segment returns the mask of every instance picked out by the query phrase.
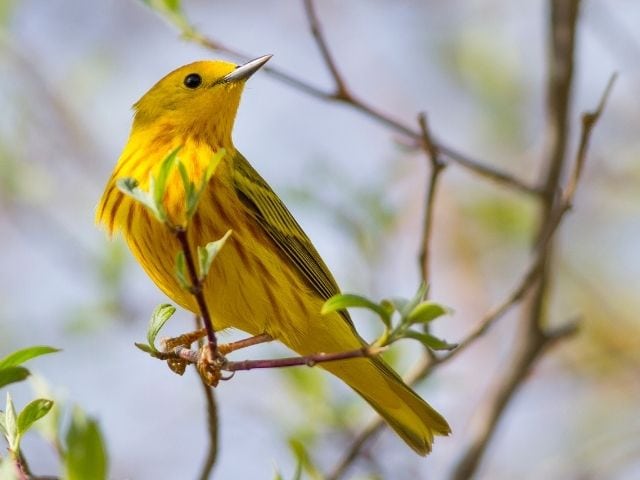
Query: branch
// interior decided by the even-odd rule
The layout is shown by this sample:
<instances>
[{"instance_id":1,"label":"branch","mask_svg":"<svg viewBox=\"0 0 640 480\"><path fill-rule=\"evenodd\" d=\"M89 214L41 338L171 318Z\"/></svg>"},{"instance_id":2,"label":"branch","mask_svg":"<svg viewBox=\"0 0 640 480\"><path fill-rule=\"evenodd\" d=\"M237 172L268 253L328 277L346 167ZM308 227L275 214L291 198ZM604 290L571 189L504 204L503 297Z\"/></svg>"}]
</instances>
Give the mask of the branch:
<instances>
[{"instance_id":1,"label":"branch","mask_svg":"<svg viewBox=\"0 0 640 480\"><path fill-rule=\"evenodd\" d=\"M219 448L219 431L218 410L214 392L212 387L206 383L205 379L201 375L197 375L202 386L204 395L207 412L207 419L209 444L204 462L199 476L199 480L208 480L210 477L217 460ZM202 319L197 315L195 319L197 329L202 329ZM202 339L199 339L199 346L202 347Z\"/></svg>"},{"instance_id":2,"label":"branch","mask_svg":"<svg viewBox=\"0 0 640 480\"><path fill-rule=\"evenodd\" d=\"M535 257L513 289L507 295L504 300L490 310L479 320L474 328L459 342L456 349L434 358L427 358L410 373L405 378L405 382L410 385L414 385L430 375L432 371L459 355L481 337L501 318L513 307L519 303L538 281L543 264L546 260L545 247L552 237L555 231L570 208L562 208L557 210L557 215L554 227L538 249ZM614 74L608 84L596 110L583 113L583 129L581 135L580 143L572 174L564 191L565 204L572 204L576 189L576 185L583 167L586 156L586 151L592 131L603 111L616 77ZM327 476L327 480L337 480L343 477L348 469L358 457L363 449L385 425L384 421L378 417L368 425L357 435L344 455ZM544 349L576 332L578 325L576 319L555 330L546 332L547 341Z\"/></svg>"},{"instance_id":3,"label":"branch","mask_svg":"<svg viewBox=\"0 0 640 480\"><path fill-rule=\"evenodd\" d=\"M316 13L313 0L304 0L304 5L306 14L311 32L319 48L325 63L333 78L335 83L335 92L332 96L334 99L348 101L352 98L346 87L344 80L337 67L332 54L324 37L319 20Z\"/></svg>"},{"instance_id":4,"label":"branch","mask_svg":"<svg viewBox=\"0 0 640 480\"><path fill-rule=\"evenodd\" d=\"M312 367L319 363L329 362L366 357L374 357L386 350L386 347L379 347L370 346L348 351L330 353L319 353L303 356L288 357L275 359L243 360L244 361L228 361L225 357L220 357L221 362L217 365L214 363L213 368L228 372L245 371L254 369L277 368L300 366L305 366ZM179 346L169 352L165 352L154 354L155 357L163 360L174 359L182 360L192 364L198 364L208 360L202 358L204 354L200 351L194 351L182 346ZM232 377L223 378L224 381Z\"/></svg>"},{"instance_id":5,"label":"branch","mask_svg":"<svg viewBox=\"0 0 640 480\"><path fill-rule=\"evenodd\" d=\"M186 229L180 228L172 228L179 242L184 255L191 282L191 292L197 302L207 335L209 352L215 360L219 355L216 336L210 313L207 306L203 291L203 283L198 274L196 268L192 253L189 246Z\"/></svg>"},{"instance_id":6,"label":"branch","mask_svg":"<svg viewBox=\"0 0 640 480\"><path fill-rule=\"evenodd\" d=\"M547 314L547 299L550 288L550 277L553 254L553 238L559 223L571 204L583 167L588 141L595 122L599 117L599 112L590 123L583 121L583 132L573 172L561 198L556 195L565 162L568 139L568 114L570 106L575 47L575 37L580 4L580 0L549 0L550 16L550 52L547 95L548 125L546 178L542 189L545 193L541 198L539 227L536 236L536 250L540 259L540 270L531 293L527 297L522 324L521 339L505 375L500 381L488 403L476 416L481 420L472 433L470 443L452 472L451 480L463 480L473 477L495 432L497 426L507 407L537 361L552 344L576 331L575 322L555 331L545 331L544 325Z\"/></svg>"},{"instance_id":7,"label":"branch","mask_svg":"<svg viewBox=\"0 0 640 480\"><path fill-rule=\"evenodd\" d=\"M444 364L465 350L485 333L495 322L501 318L515 305L520 301L533 285L540 268L540 259L536 258L531 264L513 290L506 296L504 300L487 312L478 322L476 327L458 343L458 347L444 355L436 357L428 356L408 374L404 378L405 383L413 386L419 383L429 376L436 368ZM387 424L378 416L358 434L352 442L349 448L327 476L327 480L339 480L359 456L362 450Z\"/></svg>"},{"instance_id":8,"label":"branch","mask_svg":"<svg viewBox=\"0 0 640 480\"><path fill-rule=\"evenodd\" d=\"M417 142L422 142L422 133L418 130L407 125L387 113L375 108L348 91L324 39L320 25L310 0L305 0L306 11L311 30L335 82L337 90L329 92L310 83L303 79L271 65L265 65L262 70L277 80L291 87L315 98L326 101L336 101L348 106L389 129L408 137ZM539 189L516 177L509 173L484 163L438 141L434 141L441 153L455 163L483 177L505 186L530 195L537 196L541 194ZM209 50L225 54L238 61L248 61L254 57L206 36L197 31L191 26L186 27L178 25L185 40L196 43ZM311 11L307 5L311 5Z\"/></svg>"},{"instance_id":9,"label":"branch","mask_svg":"<svg viewBox=\"0 0 640 480\"><path fill-rule=\"evenodd\" d=\"M430 249L435 202L437 185L440 174L446 166L440 157L440 153L437 146L433 142L427 123L426 115L422 112L418 117L418 121L422 135L422 146L429 160L431 165L426 197L426 204L423 222L422 234L420 243L421 247L419 255L419 263L422 282L428 286L430 282Z\"/></svg>"}]
</instances>

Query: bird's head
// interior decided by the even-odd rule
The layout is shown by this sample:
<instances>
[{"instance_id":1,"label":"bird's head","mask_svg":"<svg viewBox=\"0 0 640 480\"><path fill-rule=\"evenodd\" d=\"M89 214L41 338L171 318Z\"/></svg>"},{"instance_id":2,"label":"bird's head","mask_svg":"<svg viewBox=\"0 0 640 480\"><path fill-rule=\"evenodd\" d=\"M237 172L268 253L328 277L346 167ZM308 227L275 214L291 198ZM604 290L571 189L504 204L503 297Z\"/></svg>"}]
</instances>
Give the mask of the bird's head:
<instances>
[{"instance_id":1,"label":"bird's head","mask_svg":"<svg viewBox=\"0 0 640 480\"><path fill-rule=\"evenodd\" d=\"M241 65L220 61L199 61L181 67L168 74L154 85L134 106L135 113L134 130L152 126L170 127L185 134L212 137L214 141L222 144L230 142L231 132L245 81L270 59L272 55L265 55Z\"/></svg>"}]
</instances>

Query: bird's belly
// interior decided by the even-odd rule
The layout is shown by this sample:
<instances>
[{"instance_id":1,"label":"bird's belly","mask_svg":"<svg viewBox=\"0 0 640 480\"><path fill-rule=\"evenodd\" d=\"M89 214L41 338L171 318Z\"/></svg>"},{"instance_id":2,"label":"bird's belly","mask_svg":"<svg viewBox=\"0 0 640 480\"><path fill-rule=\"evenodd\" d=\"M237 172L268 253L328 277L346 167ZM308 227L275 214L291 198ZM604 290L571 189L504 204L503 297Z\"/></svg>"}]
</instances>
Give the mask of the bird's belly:
<instances>
[{"instance_id":1,"label":"bird's belly","mask_svg":"<svg viewBox=\"0 0 640 480\"><path fill-rule=\"evenodd\" d=\"M304 337L310 322L317 321L322 304L321 299L314 295L300 275L280 254L264 231L243 209L241 204L233 204L220 188L216 193L212 191L204 197L199 209L188 230L190 247L194 255L197 248L220 238L229 230L234 231L216 258L205 281L203 290L216 330L235 328L245 331L252 335L267 333L288 343L289 338ZM146 272L161 290L175 302L194 313L198 313L198 308L193 296L179 285L175 272L175 259L180 247L174 235L168 227L158 222L141 206L133 205L137 219L130 223L125 235L130 248Z\"/></svg>"},{"instance_id":2,"label":"bird's belly","mask_svg":"<svg viewBox=\"0 0 640 480\"><path fill-rule=\"evenodd\" d=\"M314 317L319 315L322 302L314 296L299 274L290 267L270 244L270 239L261 237L257 224L254 228L236 229L214 262L204 289L208 303L214 317L217 328L233 327L255 335L268 332L272 337L280 339L304 327L295 327L298 322L308 322Z\"/></svg>"}]
</instances>

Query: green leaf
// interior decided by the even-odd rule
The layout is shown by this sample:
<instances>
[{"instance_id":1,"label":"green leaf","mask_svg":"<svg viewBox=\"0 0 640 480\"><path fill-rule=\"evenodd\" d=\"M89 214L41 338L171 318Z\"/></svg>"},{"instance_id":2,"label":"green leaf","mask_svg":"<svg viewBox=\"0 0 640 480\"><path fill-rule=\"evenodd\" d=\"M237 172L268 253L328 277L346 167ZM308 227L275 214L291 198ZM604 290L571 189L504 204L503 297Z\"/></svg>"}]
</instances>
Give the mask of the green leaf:
<instances>
[{"instance_id":1,"label":"green leaf","mask_svg":"<svg viewBox=\"0 0 640 480\"><path fill-rule=\"evenodd\" d=\"M201 179L200 184L197 190L192 186L191 181L189 191L184 191L187 195L187 218L191 218L195 214L202 195L220 163L226 154L226 150L222 147L213 155Z\"/></svg>"},{"instance_id":2,"label":"green leaf","mask_svg":"<svg viewBox=\"0 0 640 480\"><path fill-rule=\"evenodd\" d=\"M17 415L10 395L7 391L4 425L6 432L7 440L9 444L9 449L17 453L19 446L19 436L17 424Z\"/></svg>"},{"instance_id":3,"label":"green leaf","mask_svg":"<svg viewBox=\"0 0 640 480\"><path fill-rule=\"evenodd\" d=\"M157 352L155 345L155 340L159 332L175 312L176 308L169 304L162 304L157 306L152 314L147 333L147 338L149 345L153 352Z\"/></svg>"},{"instance_id":4,"label":"green leaf","mask_svg":"<svg viewBox=\"0 0 640 480\"><path fill-rule=\"evenodd\" d=\"M452 350L457 348L458 344L450 344L445 341L426 333L417 332L412 330L407 330L409 331L404 332L403 337L413 339L418 341L428 348L432 350Z\"/></svg>"},{"instance_id":5,"label":"green leaf","mask_svg":"<svg viewBox=\"0 0 640 480\"><path fill-rule=\"evenodd\" d=\"M181 13L181 0L143 0L143 2L153 9L156 10L165 11L175 13Z\"/></svg>"},{"instance_id":6,"label":"green leaf","mask_svg":"<svg viewBox=\"0 0 640 480\"><path fill-rule=\"evenodd\" d=\"M176 256L176 277L181 287L185 290L190 291L192 287L191 283L188 279L186 261L184 252L181 249Z\"/></svg>"},{"instance_id":7,"label":"green leaf","mask_svg":"<svg viewBox=\"0 0 640 480\"><path fill-rule=\"evenodd\" d=\"M1 434L6 437L8 436L7 429L5 423L5 417L4 412L0 411L0 434Z\"/></svg>"},{"instance_id":8,"label":"green leaf","mask_svg":"<svg viewBox=\"0 0 640 480\"><path fill-rule=\"evenodd\" d=\"M167 155L163 160L159 168L157 175L153 180L153 182L150 186L150 190L153 196L153 200L156 210L161 213L166 218L163 202L168 178L176 162L178 152L182 147L178 146Z\"/></svg>"},{"instance_id":9,"label":"green leaf","mask_svg":"<svg viewBox=\"0 0 640 480\"><path fill-rule=\"evenodd\" d=\"M427 323L439 317L448 313L447 309L441 305L431 301L427 301L419 304L409 313L407 319L410 324L421 323Z\"/></svg>"},{"instance_id":10,"label":"green leaf","mask_svg":"<svg viewBox=\"0 0 640 480\"><path fill-rule=\"evenodd\" d=\"M209 243L204 247L198 247L198 255L200 279L204 280L208 274L212 264L218 254L231 234L232 234L232 230L228 230L223 237L218 240Z\"/></svg>"},{"instance_id":11,"label":"green leaf","mask_svg":"<svg viewBox=\"0 0 640 480\"><path fill-rule=\"evenodd\" d=\"M188 210L192 200L191 200L195 193L195 187L193 183L189 178L188 172L183 162L179 161L178 163L178 167L185 194L187 209Z\"/></svg>"},{"instance_id":12,"label":"green leaf","mask_svg":"<svg viewBox=\"0 0 640 480\"><path fill-rule=\"evenodd\" d=\"M386 325L390 318L388 311L380 305L362 296L353 294L337 294L327 300L324 304L321 310L322 315L349 308L365 308L373 311L379 315Z\"/></svg>"},{"instance_id":13,"label":"green leaf","mask_svg":"<svg viewBox=\"0 0 640 480\"><path fill-rule=\"evenodd\" d=\"M319 480L323 478L316 466L312 463L311 458L303 442L293 438L289 440L289 446L297 460L296 470L294 476L294 480L301 480L303 471L307 473L309 477L315 480Z\"/></svg>"},{"instance_id":14,"label":"green leaf","mask_svg":"<svg viewBox=\"0 0 640 480\"><path fill-rule=\"evenodd\" d=\"M154 350L147 344L142 343L134 342L134 345L138 348L144 352L149 353L149 354L154 353Z\"/></svg>"},{"instance_id":15,"label":"green leaf","mask_svg":"<svg viewBox=\"0 0 640 480\"><path fill-rule=\"evenodd\" d=\"M61 350L47 346L34 346L32 347L28 347L14 352L0 360L0 369L19 365L33 358L43 355L57 352Z\"/></svg>"},{"instance_id":16,"label":"green leaf","mask_svg":"<svg viewBox=\"0 0 640 480\"><path fill-rule=\"evenodd\" d=\"M136 201L140 203L152 212L152 214L161 222L163 223L167 220L163 213L157 209L155 203L150 195L146 192L140 189L138 181L131 177L116 179L116 186L120 191L134 199ZM150 185L153 190L153 177L150 177Z\"/></svg>"},{"instance_id":17,"label":"green leaf","mask_svg":"<svg viewBox=\"0 0 640 480\"><path fill-rule=\"evenodd\" d=\"M17 366L19 367L11 367L5 368L0 370L0 388L9 384L22 381L26 379L30 374L29 370L23 367Z\"/></svg>"},{"instance_id":18,"label":"green leaf","mask_svg":"<svg viewBox=\"0 0 640 480\"><path fill-rule=\"evenodd\" d=\"M410 312L414 310L419 303L423 301L428 290L426 283L421 283L414 297L407 301L403 302L402 306L398 305L398 310L400 313L402 318L406 319Z\"/></svg>"},{"instance_id":19,"label":"green leaf","mask_svg":"<svg viewBox=\"0 0 640 480\"><path fill-rule=\"evenodd\" d=\"M66 443L67 449L64 457L65 479L70 480L103 480L107 478L107 455L101 432L96 421L88 417L80 408L76 407L73 411L71 424L66 435Z\"/></svg>"},{"instance_id":20,"label":"green leaf","mask_svg":"<svg viewBox=\"0 0 640 480\"><path fill-rule=\"evenodd\" d=\"M54 402L51 409L46 415L36 422L33 428L46 440L53 445L58 441L60 428L61 412L58 402ZM30 381L31 384L37 397L42 398L55 398L54 395L49 386L43 378L36 375L34 375Z\"/></svg>"},{"instance_id":21,"label":"green leaf","mask_svg":"<svg viewBox=\"0 0 640 480\"><path fill-rule=\"evenodd\" d=\"M17 420L18 434L22 435L38 420L46 415L51 409L54 403L52 400L44 399L35 399L27 405L24 408L20 413Z\"/></svg>"}]
</instances>

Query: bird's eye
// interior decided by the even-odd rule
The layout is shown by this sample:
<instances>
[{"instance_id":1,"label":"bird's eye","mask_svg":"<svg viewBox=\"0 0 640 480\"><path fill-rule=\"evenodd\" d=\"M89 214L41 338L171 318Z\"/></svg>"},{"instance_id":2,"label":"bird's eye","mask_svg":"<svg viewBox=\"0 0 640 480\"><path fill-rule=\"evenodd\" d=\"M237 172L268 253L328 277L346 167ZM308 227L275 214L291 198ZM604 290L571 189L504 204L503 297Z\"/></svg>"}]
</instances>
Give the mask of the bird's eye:
<instances>
[{"instance_id":1,"label":"bird's eye","mask_svg":"<svg viewBox=\"0 0 640 480\"><path fill-rule=\"evenodd\" d=\"M187 88L194 89L200 86L202 82L202 78L199 74L195 73L190 73L192 74L187 75L184 80L184 84Z\"/></svg>"}]
</instances>

